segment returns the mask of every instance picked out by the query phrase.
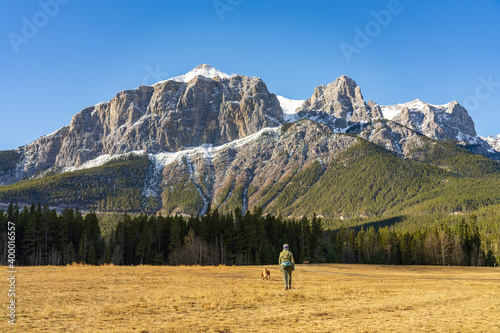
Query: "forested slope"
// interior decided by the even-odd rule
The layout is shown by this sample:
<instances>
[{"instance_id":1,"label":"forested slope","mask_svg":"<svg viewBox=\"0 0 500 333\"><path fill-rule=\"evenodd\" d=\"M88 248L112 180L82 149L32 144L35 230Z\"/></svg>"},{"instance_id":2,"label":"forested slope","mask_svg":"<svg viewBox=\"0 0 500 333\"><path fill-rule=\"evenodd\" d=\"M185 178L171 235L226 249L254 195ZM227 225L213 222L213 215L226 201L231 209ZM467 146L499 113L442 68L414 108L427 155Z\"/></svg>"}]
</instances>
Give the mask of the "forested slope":
<instances>
[{"instance_id":1,"label":"forested slope","mask_svg":"<svg viewBox=\"0 0 500 333\"><path fill-rule=\"evenodd\" d=\"M143 194L146 178L150 173L152 166L150 161L146 155L131 155L126 157L110 161L103 166L59 174L54 174L19 182L15 184L0 187L0 202L28 203L39 203L62 207L80 207L84 209L94 209L119 212L156 210L160 208L158 202L148 202Z\"/></svg>"}]
</instances>

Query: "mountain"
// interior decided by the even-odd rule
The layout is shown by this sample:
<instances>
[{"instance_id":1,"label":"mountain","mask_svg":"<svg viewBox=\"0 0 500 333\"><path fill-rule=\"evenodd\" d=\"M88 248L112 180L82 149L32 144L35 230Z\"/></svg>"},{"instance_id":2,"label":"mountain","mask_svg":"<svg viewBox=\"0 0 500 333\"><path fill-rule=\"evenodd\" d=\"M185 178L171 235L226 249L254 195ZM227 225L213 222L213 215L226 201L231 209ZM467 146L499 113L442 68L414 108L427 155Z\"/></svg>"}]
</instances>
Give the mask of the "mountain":
<instances>
[{"instance_id":1,"label":"mountain","mask_svg":"<svg viewBox=\"0 0 500 333\"><path fill-rule=\"evenodd\" d=\"M443 105L433 105L417 100L403 104L380 106L372 101L366 102L363 97L360 88L355 81L344 75L328 85L317 86L312 97L304 101L294 101L280 97L279 99L287 121L293 121L306 118L328 125L334 132L348 132L358 129L375 120L383 119L388 120L384 134L374 138L374 142L380 142L383 137L383 145L394 152L405 154L401 148L401 138L405 141L411 140L414 134L422 134L428 137L442 141L451 140L473 152L495 160L500 160L500 155L493 151L488 141L477 135L473 121L466 110L456 101ZM402 133L399 124L414 132L406 131ZM386 140L391 136L393 140Z\"/></svg>"},{"instance_id":2,"label":"mountain","mask_svg":"<svg viewBox=\"0 0 500 333\"><path fill-rule=\"evenodd\" d=\"M20 156L15 171L9 175L2 174L0 180L5 185L34 175L50 167L68 167L77 166L102 155L113 155L142 150L148 152L177 151L187 147L198 146L204 143L223 144L255 133L264 127L278 126L285 120L278 100L274 94L270 93L262 80L239 75L226 75L207 65L200 65L185 75L158 83L153 86L142 86L136 89L123 91L118 94L110 101L87 107L72 118L70 125L16 150Z\"/></svg>"},{"instance_id":3,"label":"mountain","mask_svg":"<svg viewBox=\"0 0 500 333\"><path fill-rule=\"evenodd\" d=\"M322 114L327 114L340 121L338 123L338 127L345 127L348 122L355 122L368 121L374 118L378 118L381 116L379 108L373 108L364 101L360 88L351 78L343 75L332 83L325 86L318 86L315 90L312 97L305 101L299 112Z\"/></svg>"},{"instance_id":4,"label":"mountain","mask_svg":"<svg viewBox=\"0 0 500 333\"><path fill-rule=\"evenodd\" d=\"M485 141L490 145L491 149L497 151L495 152L500 152L500 134L498 135L492 135L485 138L481 138Z\"/></svg>"},{"instance_id":5,"label":"mountain","mask_svg":"<svg viewBox=\"0 0 500 333\"><path fill-rule=\"evenodd\" d=\"M467 209L473 206L499 202L500 153L494 150L496 141L479 137L466 110L456 102L436 106L419 101L387 106L364 100L360 87L351 78L344 76L325 86L318 86L309 100L297 101L274 95L260 78L225 74L208 65L200 65L188 73L148 86L120 92L110 101L91 106L76 114L69 125L16 150L0 151L0 202L45 202L58 206L70 205L109 211L156 211L161 209L170 214L204 214L209 205L227 213L239 207L244 210L259 206L272 214L297 215L316 213L330 217L383 214L400 209Z\"/></svg>"},{"instance_id":6,"label":"mountain","mask_svg":"<svg viewBox=\"0 0 500 333\"><path fill-rule=\"evenodd\" d=\"M472 119L464 108L456 101L443 105L433 105L417 100L407 103L381 107L382 117L393 121L413 129L429 137L440 140L451 139L470 144L478 144L480 140L476 133Z\"/></svg>"},{"instance_id":7,"label":"mountain","mask_svg":"<svg viewBox=\"0 0 500 333\"><path fill-rule=\"evenodd\" d=\"M384 118L405 126L423 134L428 137L444 141L450 140L474 153L483 155L494 160L500 160L498 152L493 149L490 142L478 135L475 130L474 122L465 109L458 102L454 101L444 105L434 105L417 100L408 103L386 106L382 106L381 110Z\"/></svg>"}]
</instances>

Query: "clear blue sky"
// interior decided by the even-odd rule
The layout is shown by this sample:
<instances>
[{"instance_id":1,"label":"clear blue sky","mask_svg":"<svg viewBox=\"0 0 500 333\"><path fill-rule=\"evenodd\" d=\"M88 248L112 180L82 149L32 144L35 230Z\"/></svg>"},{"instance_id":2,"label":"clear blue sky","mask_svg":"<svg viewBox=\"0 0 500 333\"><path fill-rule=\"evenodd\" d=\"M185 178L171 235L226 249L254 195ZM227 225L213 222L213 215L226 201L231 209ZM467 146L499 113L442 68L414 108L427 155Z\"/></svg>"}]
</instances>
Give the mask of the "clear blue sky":
<instances>
[{"instance_id":1,"label":"clear blue sky","mask_svg":"<svg viewBox=\"0 0 500 333\"><path fill-rule=\"evenodd\" d=\"M407 102L417 98L433 104L442 104L455 100L468 107L475 122L477 132L484 136L500 133L500 0L457 1L453 0L394 0L372 1L336 0L315 1L267 0L208 0L146 1L44 0L38 1L0 0L0 83L1 115L0 150L14 149L70 123L72 116L87 106L112 99L119 91L138 87L184 73L201 63L207 63L228 74L235 73L262 77L271 92L293 99L307 99L317 85L330 83L344 73L359 83L366 100L373 100L382 105ZM378 13L378 22L372 13Z\"/></svg>"}]
</instances>

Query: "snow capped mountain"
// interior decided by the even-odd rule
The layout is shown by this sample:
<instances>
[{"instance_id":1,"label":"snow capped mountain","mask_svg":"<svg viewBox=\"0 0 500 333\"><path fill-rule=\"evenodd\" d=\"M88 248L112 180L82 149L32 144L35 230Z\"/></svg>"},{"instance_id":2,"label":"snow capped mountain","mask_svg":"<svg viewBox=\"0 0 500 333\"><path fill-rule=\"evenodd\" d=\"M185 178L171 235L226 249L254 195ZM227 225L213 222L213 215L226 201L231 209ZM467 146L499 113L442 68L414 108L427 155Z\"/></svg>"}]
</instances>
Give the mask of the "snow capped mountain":
<instances>
[{"instance_id":1,"label":"snow capped mountain","mask_svg":"<svg viewBox=\"0 0 500 333\"><path fill-rule=\"evenodd\" d=\"M499 152L500 152L500 134L496 135L492 135L487 137L480 137L489 144L492 150Z\"/></svg>"},{"instance_id":2,"label":"snow capped mountain","mask_svg":"<svg viewBox=\"0 0 500 333\"><path fill-rule=\"evenodd\" d=\"M464 108L459 103L455 101L442 105L433 105L417 99L407 103L385 106L381 106L382 117L411 128L429 137L441 140L448 139L452 139L472 145L476 145L481 143L481 139L477 136L472 119Z\"/></svg>"},{"instance_id":3,"label":"snow capped mountain","mask_svg":"<svg viewBox=\"0 0 500 333\"><path fill-rule=\"evenodd\" d=\"M304 118L327 126L332 133L348 133L361 136L388 149L401 156L406 156L406 152L411 150L409 143L418 141L418 133L437 140L454 140L474 153L481 154L493 159L500 159L498 137L481 138L476 134L473 122L465 109L456 102L440 105L433 105L417 100L401 104L381 106L372 101L366 102L359 87L354 80L344 75L329 84L316 87L311 97L306 100L294 100L272 94L260 78L235 74L229 75L203 63L187 73L155 84L119 92L113 99L90 106L74 115L71 124L15 150L15 160L7 166L0 165L0 185L9 184L38 175L52 168L69 171L101 165L114 157L133 152L144 152L151 157L164 154L162 158L167 160L178 154L184 156L189 149L212 151L208 147L220 147L256 134L265 128L276 128L285 122L294 122ZM384 118L389 120L378 124L372 120Z\"/></svg>"},{"instance_id":4,"label":"snow capped mountain","mask_svg":"<svg viewBox=\"0 0 500 333\"><path fill-rule=\"evenodd\" d=\"M188 83L194 78L198 76L203 76L207 78L213 79L217 77L223 79L227 79L231 77L231 76L218 70L211 66L206 64L200 64L188 73L168 79L167 81L172 80L172 81ZM161 83L166 81L156 83Z\"/></svg>"},{"instance_id":5,"label":"snow capped mountain","mask_svg":"<svg viewBox=\"0 0 500 333\"><path fill-rule=\"evenodd\" d=\"M400 103L393 105L381 106L382 118L386 119L391 120L399 114L405 107L412 110L416 110L421 111L427 106L429 106L438 109L447 109L452 102L442 105L434 105L424 102L419 99L412 100L413 101L405 103Z\"/></svg>"},{"instance_id":6,"label":"snow capped mountain","mask_svg":"<svg viewBox=\"0 0 500 333\"><path fill-rule=\"evenodd\" d=\"M71 124L16 150L20 160L15 161L16 168L0 174L0 184L5 184L31 177L53 167L64 168L77 168L102 156L101 162L113 156L136 151L146 151L147 153L176 152L189 147L196 147L204 144L221 145L253 134L267 127L277 127L284 121L283 112L275 95L269 92L264 82L259 78L235 74L230 76L219 71L209 65L199 65L188 73L150 86L145 86L120 92L108 102L102 102L84 109L73 116Z\"/></svg>"},{"instance_id":7,"label":"snow capped mountain","mask_svg":"<svg viewBox=\"0 0 500 333\"><path fill-rule=\"evenodd\" d=\"M285 121L290 121L295 118L298 118L294 116L296 115L298 110L304 102L306 100L295 100L286 98L282 96L277 95L278 100L283 111L283 115L285 119Z\"/></svg>"}]
</instances>

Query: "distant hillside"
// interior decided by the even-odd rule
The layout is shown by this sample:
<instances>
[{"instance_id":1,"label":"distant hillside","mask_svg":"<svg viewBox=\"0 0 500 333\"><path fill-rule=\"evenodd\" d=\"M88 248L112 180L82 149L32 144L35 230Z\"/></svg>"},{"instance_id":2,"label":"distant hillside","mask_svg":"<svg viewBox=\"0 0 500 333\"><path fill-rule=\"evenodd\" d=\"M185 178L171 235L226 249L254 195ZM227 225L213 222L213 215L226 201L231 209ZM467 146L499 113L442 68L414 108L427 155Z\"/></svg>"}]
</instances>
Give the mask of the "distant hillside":
<instances>
[{"instance_id":1,"label":"distant hillside","mask_svg":"<svg viewBox=\"0 0 500 333\"><path fill-rule=\"evenodd\" d=\"M93 209L122 212L147 211L154 211L160 209L160 202L148 201L144 194L144 187L152 165L147 155L137 156L132 155L125 158L111 161L99 167L60 174L48 175L39 178L27 180L11 185L0 187L0 201L18 203L42 203L60 207L73 206L81 207L85 209Z\"/></svg>"}]
</instances>

